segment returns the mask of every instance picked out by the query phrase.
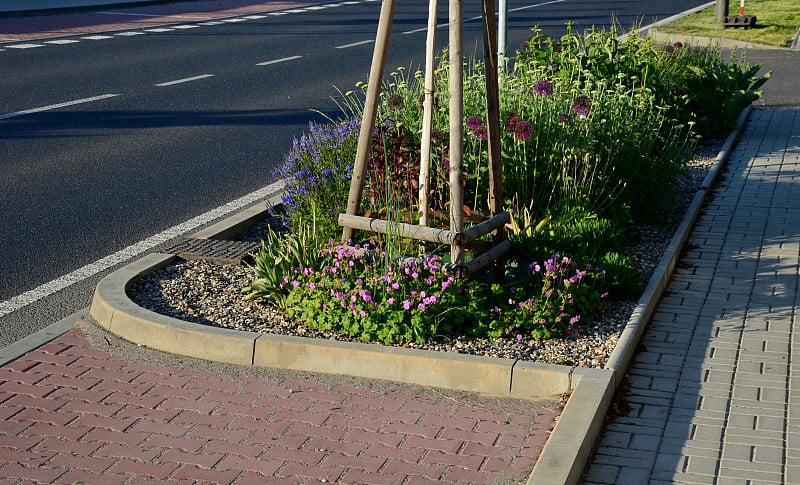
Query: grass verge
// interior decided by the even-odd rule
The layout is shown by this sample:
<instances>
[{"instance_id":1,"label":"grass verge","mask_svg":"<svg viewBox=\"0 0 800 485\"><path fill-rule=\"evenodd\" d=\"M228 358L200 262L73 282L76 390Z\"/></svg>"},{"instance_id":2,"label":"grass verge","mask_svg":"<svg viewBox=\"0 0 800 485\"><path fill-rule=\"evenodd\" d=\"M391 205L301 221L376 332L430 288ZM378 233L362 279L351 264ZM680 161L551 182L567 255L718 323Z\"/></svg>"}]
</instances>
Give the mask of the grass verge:
<instances>
[{"instance_id":1,"label":"grass verge","mask_svg":"<svg viewBox=\"0 0 800 485\"><path fill-rule=\"evenodd\" d=\"M660 27L660 31L667 33L728 39L780 47L790 47L800 25L800 9L797 9L797 0L750 0L745 2L745 15L753 15L757 17L756 26L750 29L736 28L724 28L722 24L716 22L716 6L711 6L701 11ZM738 15L741 2L735 0L729 0L729 15Z\"/></svg>"}]
</instances>

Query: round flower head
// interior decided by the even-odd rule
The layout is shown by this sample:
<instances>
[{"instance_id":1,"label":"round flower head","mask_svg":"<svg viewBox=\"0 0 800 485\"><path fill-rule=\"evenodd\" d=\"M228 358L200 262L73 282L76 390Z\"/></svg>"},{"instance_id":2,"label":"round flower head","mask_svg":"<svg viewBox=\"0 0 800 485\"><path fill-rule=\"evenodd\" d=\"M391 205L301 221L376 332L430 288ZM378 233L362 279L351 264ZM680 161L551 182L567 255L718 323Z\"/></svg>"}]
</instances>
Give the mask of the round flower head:
<instances>
[{"instance_id":1,"label":"round flower head","mask_svg":"<svg viewBox=\"0 0 800 485\"><path fill-rule=\"evenodd\" d=\"M545 96L551 96L553 93L553 86L552 82L547 79L543 79L535 83L534 88L534 93L538 95Z\"/></svg>"},{"instance_id":2,"label":"round flower head","mask_svg":"<svg viewBox=\"0 0 800 485\"><path fill-rule=\"evenodd\" d=\"M588 115L590 111L592 103L590 98L586 96L579 96L574 100L573 107L573 111L577 114L584 117Z\"/></svg>"}]
</instances>

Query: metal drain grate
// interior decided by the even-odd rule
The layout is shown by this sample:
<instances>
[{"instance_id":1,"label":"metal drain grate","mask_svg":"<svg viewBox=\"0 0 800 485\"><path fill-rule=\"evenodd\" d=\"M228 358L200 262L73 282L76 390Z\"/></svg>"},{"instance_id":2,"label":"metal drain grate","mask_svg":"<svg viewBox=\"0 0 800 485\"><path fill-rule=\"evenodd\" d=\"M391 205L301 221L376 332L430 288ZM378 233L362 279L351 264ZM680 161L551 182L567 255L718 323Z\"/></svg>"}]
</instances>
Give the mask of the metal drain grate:
<instances>
[{"instance_id":1,"label":"metal drain grate","mask_svg":"<svg viewBox=\"0 0 800 485\"><path fill-rule=\"evenodd\" d=\"M174 254L186 260L206 260L221 264L240 264L244 258L258 250L260 243L256 242L203 239L186 239L172 245L164 250L165 253Z\"/></svg>"}]
</instances>

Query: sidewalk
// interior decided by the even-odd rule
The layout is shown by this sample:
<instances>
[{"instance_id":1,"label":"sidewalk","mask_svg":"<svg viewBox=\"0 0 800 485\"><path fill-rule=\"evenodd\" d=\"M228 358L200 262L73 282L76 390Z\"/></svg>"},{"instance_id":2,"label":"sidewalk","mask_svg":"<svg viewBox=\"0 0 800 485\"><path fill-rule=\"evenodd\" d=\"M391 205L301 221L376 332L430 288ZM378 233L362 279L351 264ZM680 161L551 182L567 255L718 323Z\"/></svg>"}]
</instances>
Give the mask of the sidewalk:
<instances>
[{"instance_id":1,"label":"sidewalk","mask_svg":"<svg viewBox=\"0 0 800 485\"><path fill-rule=\"evenodd\" d=\"M800 482L800 368L794 358L800 350L798 327L800 312L799 274L800 266L800 109L755 109L711 200L694 228L685 254L645 335L641 347L628 374L627 402L631 412L612 420L606 427L599 447L585 477L585 484L660 483L738 483L787 484Z\"/></svg>"}]
</instances>

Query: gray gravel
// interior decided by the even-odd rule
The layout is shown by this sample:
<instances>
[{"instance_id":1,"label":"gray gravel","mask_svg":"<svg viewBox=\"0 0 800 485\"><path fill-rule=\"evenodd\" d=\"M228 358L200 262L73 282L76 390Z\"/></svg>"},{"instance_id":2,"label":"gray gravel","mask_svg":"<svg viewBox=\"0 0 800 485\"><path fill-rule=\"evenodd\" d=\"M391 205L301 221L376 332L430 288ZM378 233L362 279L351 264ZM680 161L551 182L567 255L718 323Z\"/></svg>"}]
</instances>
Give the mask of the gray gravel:
<instances>
[{"instance_id":1,"label":"gray gravel","mask_svg":"<svg viewBox=\"0 0 800 485\"><path fill-rule=\"evenodd\" d=\"M145 276L129 289L129 295L135 303L158 313L194 323L247 331L339 340L349 340L344 336L296 325L286 319L280 311L261 303L242 301L242 290L253 278L252 270L244 265L220 265L205 261L181 261L156 272ZM429 350L518 359L529 361L595 368L604 366L614 347L637 302L633 300L611 302L590 324L576 324L567 337L540 341L519 342L503 339L478 339L461 336L442 337L426 345L408 344L404 346ZM645 285L651 276L680 221L680 216L661 225L636 227L630 245L621 252L632 257L642 273ZM682 215L710 168L724 140L715 140L697 150L695 159L690 164L690 179L675 190L681 201L673 214ZM263 227L254 227L246 237L258 238Z\"/></svg>"}]
</instances>

